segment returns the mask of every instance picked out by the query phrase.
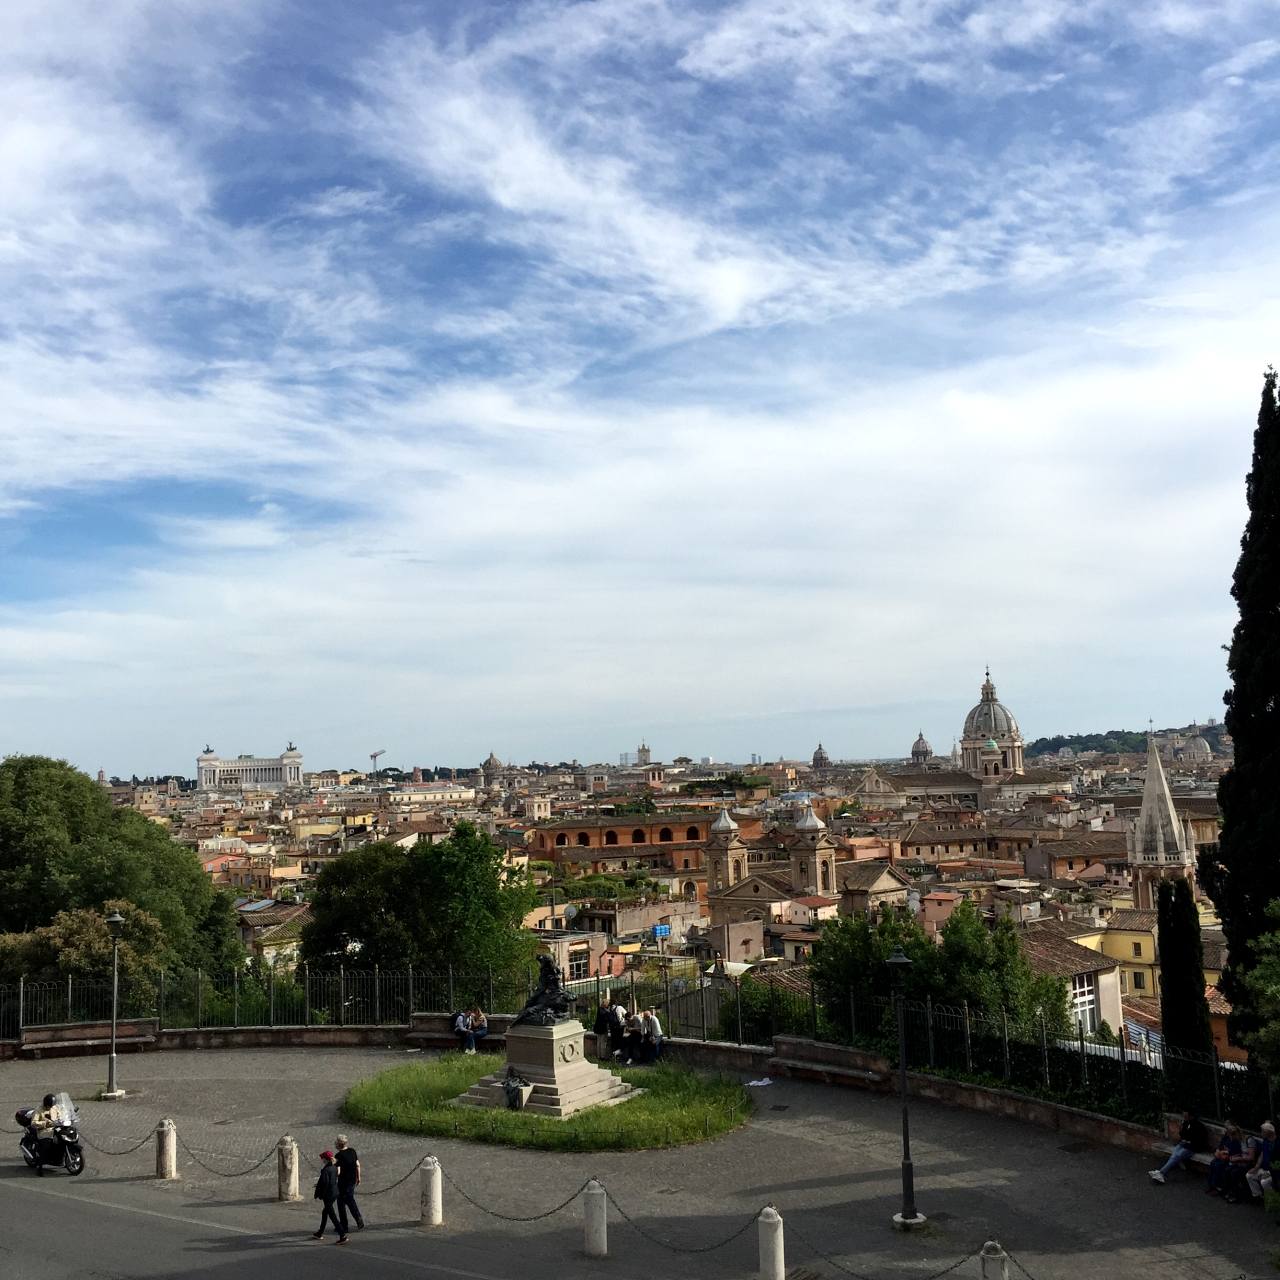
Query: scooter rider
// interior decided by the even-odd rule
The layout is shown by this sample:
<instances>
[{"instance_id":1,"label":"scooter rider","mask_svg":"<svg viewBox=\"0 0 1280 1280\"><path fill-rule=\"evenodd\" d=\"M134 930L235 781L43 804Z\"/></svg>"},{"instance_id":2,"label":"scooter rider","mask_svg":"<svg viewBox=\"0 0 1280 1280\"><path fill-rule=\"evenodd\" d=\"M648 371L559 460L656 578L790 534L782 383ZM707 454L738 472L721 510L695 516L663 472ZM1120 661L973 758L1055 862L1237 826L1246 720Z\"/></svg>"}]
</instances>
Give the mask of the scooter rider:
<instances>
[{"instance_id":1,"label":"scooter rider","mask_svg":"<svg viewBox=\"0 0 1280 1280\"><path fill-rule=\"evenodd\" d=\"M47 1130L51 1131L64 1120L57 1104L57 1097L53 1094L48 1094L43 1097L41 1109L36 1112L33 1118L31 1127L38 1133Z\"/></svg>"}]
</instances>

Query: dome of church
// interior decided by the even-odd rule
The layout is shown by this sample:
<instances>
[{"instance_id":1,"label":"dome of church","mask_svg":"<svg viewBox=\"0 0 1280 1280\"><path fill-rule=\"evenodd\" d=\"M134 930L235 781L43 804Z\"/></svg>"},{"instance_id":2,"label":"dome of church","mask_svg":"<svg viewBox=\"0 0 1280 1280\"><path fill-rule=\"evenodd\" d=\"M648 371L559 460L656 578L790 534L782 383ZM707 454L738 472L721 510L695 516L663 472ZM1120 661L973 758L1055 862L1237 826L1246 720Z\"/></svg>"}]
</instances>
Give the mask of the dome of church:
<instances>
[{"instance_id":1,"label":"dome of church","mask_svg":"<svg viewBox=\"0 0 1280 1280\"><path fill-rule=\"evenodd\" d=\"M501 761L492 750L488 757L483 763L481 768L486 771L500 770L504 767Z\"/></svg>"},{"instance_id":2,"label":"dome of church","mask_svg":"<svg viewBox=\"0 0 1280 1280\"><path fill-rule=\"evenodd\" d=\"M711 834L720 834L737 831L739 827L729 814L727 808L722 808L721 813L710 827Z\"/></svg>"},{"instance_id":3,"label":"dome of church","mask_svg":"<svg viewBox=\"0 0 1280 1280\"><path fill-rule=\"evenodd\" d=\"M822 743L819 743L813 754L811 761L812 768L817 769L822 769L830 767L830 758Z\"/></svg>"},{"instance_id":4,"label":"dome of church","mask_svg":"<svg viewBox=\"0 0 1280 1280\"><path fill-rule=\"evenodd\" d=\"M804 812L796 824L796 831L815 831L825 829L825 824L816 815L811 804L806 804Z\"/></svg>"},{"instance_id":5,"label":"dome of church","mask_svg":"<svg viewBox=\"0 0 1280 1280\"><path fill-rule=\"evenodd\" d=\"M1212 758L1212 749L1208 741L1201 734L1196 734L1187 743L1183 750L1184 757L1193 759L1208 760Z\"/></svg>"},{"instance_id":6,"label":"dome of church","mask_svg":"<svg viewBox=\"0 0 1280 1280\"><path fill-rule=\"evenodd\" d=\"M994 738L989 738L984 745L984 750L995 751L999 750L998 745Z\"/></svg>"},{"instance_id":7,"label":"dome of church","mask_svg":"<svg viewBox=\"0 0 1280 1280\"><path fill-rule=\"evenodd\" d=\"M927 761L932 755L932 748L925 738L921 729L911 749L911 759L916 762Z\"/></svg>"},{"instance_id":8,"label":"dome of church","mask_svg":"<svg viewBox=\"0 0 1280 1280\"><path fill-rule=\"evenodd\" d=\"M988 671L981 691L982 699L968 714L964 723L964 737L970 739L1009 737L1018 736L1020 732L1015 718L1008 708L997 700L996 691Z\"/></svg>"}]
</instances>

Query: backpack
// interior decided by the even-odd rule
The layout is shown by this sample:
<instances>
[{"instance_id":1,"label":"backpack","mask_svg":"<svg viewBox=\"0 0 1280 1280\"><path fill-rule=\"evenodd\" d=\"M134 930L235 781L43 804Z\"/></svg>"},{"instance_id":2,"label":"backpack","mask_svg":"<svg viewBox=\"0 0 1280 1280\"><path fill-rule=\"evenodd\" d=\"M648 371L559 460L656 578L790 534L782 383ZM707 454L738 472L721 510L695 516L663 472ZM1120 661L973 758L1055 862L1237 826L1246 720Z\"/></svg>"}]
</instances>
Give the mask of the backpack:
<instances>
[{"instance_id":1,"label":"backpack","mask_svg":"<svg viewBox=\"0 0 1280 1280\"><path fill-rule=\"evenodd\" d=\"M457 1011L452 1016L452 1027L453 1031L458 1032L469 1030L469 1015L463 1011Z\"/></svg>"}]
</instances>

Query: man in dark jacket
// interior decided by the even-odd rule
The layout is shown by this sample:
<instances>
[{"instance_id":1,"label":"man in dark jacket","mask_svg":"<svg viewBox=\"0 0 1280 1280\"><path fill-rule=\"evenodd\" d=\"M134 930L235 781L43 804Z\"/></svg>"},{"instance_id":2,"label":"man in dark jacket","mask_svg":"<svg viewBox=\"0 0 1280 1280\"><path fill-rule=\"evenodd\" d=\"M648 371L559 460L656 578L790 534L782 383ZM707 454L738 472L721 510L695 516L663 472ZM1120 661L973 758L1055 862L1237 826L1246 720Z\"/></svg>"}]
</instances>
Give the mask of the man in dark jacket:
<instances>
[{"instance_id":1,"label":"man in dark jacket","mask_svg":"<svg viewBox=\"0 0 1280 1280\"><path fill-rule=\"evenodd\" d=\"M1189 1111L1183 1111L1178 1141L1166 1163L1159 1169L1149 1171L1149 1176L1154 1183L1164 1184L1169 1173L1178 1168L1184 1167L1193 1155L1206 1149L1207 1145L1207 1132L1203 1124Z\"/></svg>"},{"instance_id":2,"label":"man in dark jacket","mask_svg":"<svg viewBox=\"0 0 1280 1280\"><path fill-rule=\"evenodd\" d=\"M313 1239L322 1239L327 1222L332 1222L335 1229L339 1233L337 1243L346 1243L347 1237L333 1208L338 1197L338 1174L332 1150L321 1153L322 1165L314 1193L314 1198L322 1201L322 1215L319 1228L313 1235Z\"/></svg>"},{"instance_id":3,"label":"man in dark jacket","mask_svg":"<svg viewBox=\"0 0 1280 1280\"><path fill-rule=\"evenodd\" d=\"M361 1168L357 1153L350 1145L346 1135L338 1135L336 1139L337 1153L335 1159L337 1170L338 1210L341 1232L345 1236L349 1229L348 1213L354 1220L358 1229L363 1230L365 1224L360 1210L355 1200L355 1190L361 1181Z\"/></svg>"}]
</instances>

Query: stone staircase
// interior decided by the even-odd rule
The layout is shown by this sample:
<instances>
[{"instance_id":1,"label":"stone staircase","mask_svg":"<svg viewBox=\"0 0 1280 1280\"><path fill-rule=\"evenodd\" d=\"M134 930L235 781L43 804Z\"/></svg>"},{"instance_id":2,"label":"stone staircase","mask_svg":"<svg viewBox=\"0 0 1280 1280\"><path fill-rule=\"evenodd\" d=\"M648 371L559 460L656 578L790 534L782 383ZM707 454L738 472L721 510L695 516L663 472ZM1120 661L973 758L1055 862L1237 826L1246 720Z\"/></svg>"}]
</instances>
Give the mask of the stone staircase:
<instances>
[{"instance_id":1,"label":"stone staircase","mask_svg":"<svg viewBox=\"0 0 1280 1280\"><path fill-rule=\"evenodd\" d=\"M523 1065L518 1069L533 1087L524 1109L531 1113L561 1118L589 1107L612 1105L640 1096L643 1092L606 1070L586 1061L580 1061L557 1072L540 1072ZM507 1100L502 1084L506 1074L505 1069L484 1077L456 1100L459 1105L506 1108Z\"/></svg>"}]
</instances>

